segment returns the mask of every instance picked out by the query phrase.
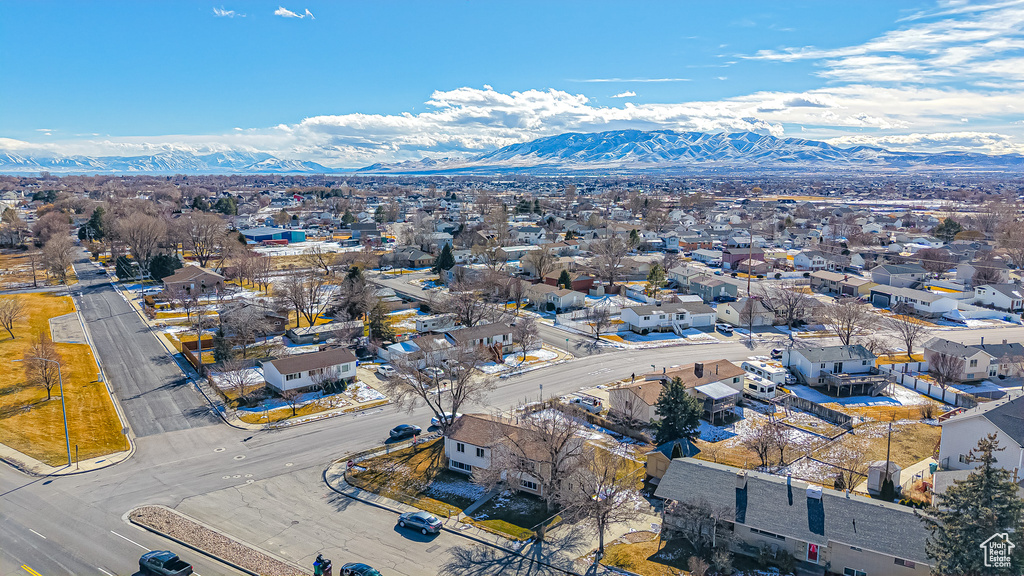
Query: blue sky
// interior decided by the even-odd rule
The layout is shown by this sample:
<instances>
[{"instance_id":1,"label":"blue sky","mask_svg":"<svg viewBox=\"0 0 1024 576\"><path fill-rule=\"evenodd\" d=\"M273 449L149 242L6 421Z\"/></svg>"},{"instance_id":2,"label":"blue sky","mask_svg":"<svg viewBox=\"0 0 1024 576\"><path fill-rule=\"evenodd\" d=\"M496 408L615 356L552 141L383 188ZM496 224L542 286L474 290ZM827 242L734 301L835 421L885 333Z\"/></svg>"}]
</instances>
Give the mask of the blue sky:
<instances>
[{"instance_id":1,"label":"blue sky","mask_svg":"<svg viewBox=\"0 0 1024 576\"><path fill-rule=\"evenodd\" d=\"M1024 152L1024 1L812 2L398 2L58 2L0 1L0 134L0 149L26 154L149 154L171 149L265 151L281 157L314 160L333 167L358 166L378 161L474 154L507 144L568 131L596 131L622 128L757 132L826 140L841 145L869 144L901 149L970 150L993 153Z\"/></svg>"}]
</instances>

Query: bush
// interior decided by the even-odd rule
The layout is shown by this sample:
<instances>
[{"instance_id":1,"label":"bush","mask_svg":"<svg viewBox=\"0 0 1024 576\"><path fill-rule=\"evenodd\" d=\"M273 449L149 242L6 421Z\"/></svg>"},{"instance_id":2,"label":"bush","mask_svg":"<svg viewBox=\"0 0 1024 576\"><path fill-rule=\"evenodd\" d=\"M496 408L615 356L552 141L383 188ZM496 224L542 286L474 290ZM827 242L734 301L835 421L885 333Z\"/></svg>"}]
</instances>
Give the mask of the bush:
<instances>
[{"instance_id":1,"label":"bush","mask_svg":"<svg viewBox=\"0 0 1024 576\"><path fill-rule=\"evenodd\" d=\"M552 302L548 302L545 307L545 310L549 312L553 312L555 310L555 306Z\"/></svg>"},{"instance_id":2,"label":"bush","mask_svg":"<svg viewBox=\"0 0 1024 576\"><path fill-rule=\"evenodd\" d=\"M774 277L776 280L781 279L781 273L776 273L775 272Z\"/></svg>"},{"instance_id":3,"label":"bush","mask_svg":"<svg viewBox=\"0 0 1024 576\"><path fill-rule=\"evenodd\" d=\"M758 279L763 279L764 277L764 275L760 274L755 277Z\"/></svg>"},{"instance_id":4,"label":"bush","mask_svg":"<svg viewBox=\"0 0 1024 576\"><path fill-rule=\"evenodd\" d=\"M806 278L810 278L810 272L805 272L804 274L803 272L803 277Z\"/></svg>"},{"instance_id":5,"label":"bush","mask_svg":"<svg viewBox=\"0 0 1024 576\"><path fill-rule=\"evenodd\" d=\"M156 306L155 301L152 295L145 295L144 300L145 304L150 307L154 307Z\"/></svg>"},{"instance_id":6,"label":"bush","mask_svg":"<svg viewBox=\"0 0 1024 576\"><path fill-rule=\"evenodd\" d=\"M738 274L737 272L733 272L729 274L731 277L736 278Z\"/></svg>"},{"instance_id":7,"label":"bush","mask_svg":"<svg viewBox=\"0 0 1024 576\"><path fill-rule=\"evenodd\" d=\"M641 331L641 335L644 336L648 335L649 333L649 329L645 328L644 327Z\"/></svg>"}]
</instances>

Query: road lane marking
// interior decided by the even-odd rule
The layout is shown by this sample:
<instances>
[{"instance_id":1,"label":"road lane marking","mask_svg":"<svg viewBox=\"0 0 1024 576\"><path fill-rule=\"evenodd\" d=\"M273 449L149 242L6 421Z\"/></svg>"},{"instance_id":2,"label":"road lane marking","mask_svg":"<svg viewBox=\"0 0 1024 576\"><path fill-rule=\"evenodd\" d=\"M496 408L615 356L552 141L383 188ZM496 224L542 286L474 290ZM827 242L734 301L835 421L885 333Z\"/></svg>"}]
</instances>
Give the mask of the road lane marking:
<instances>
[{"instance_id":1,"label":"road lane marking","mask_svg":"<svg viewBox=\"0 0 1024 576\"><path fill-rule=\"evenodd\" d=\"M115 535L147 551L151 550L150 549L112 530L110 532Z\"/></svg>"},{"instance_id":2,"label":"road lane marking","mask_svg":"<svg viewBox=\"0 0 1024 576\"><path fill-rule=\"evenodd\" d=\"M45 536L38 532L32 529L28 529L31 530L29 531L44 539L48 539Z\"/></svg>"},{"instance_id":3,"label":"road lane marking","mask_svg":"<svg viewBox=\"0 0 1024 576\"><path fill-rule=\"evenodd\" d=\"M41 576L40 574L28 566L23 564L21 567L23 569L31 575L34 576Z\"/></svg>"},{"instance_id":4,"label":"road lane marking","mask_svg":"<svg viewBox=\"0 0 1024 576\"><path fill-rule=\"evenodd\" d=\"M108 576L115 576L114 574L110 572L105 570L106 569L100 568L98 567L99 570Z\"/></svg>"}]
</instances>

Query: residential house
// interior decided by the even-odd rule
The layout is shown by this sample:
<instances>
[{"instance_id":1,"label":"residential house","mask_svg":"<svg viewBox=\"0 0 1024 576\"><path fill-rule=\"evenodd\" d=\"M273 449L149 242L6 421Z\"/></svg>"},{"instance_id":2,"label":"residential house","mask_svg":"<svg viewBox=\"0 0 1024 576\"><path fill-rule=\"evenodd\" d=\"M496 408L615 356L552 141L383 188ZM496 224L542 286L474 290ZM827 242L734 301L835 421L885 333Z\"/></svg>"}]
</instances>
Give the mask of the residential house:
<instances>
[{"instance_id":1,"label":"residential house","mask_svg":"<svg viewBox=\"0 0 1024 576\"><path fill-rule=\"evenodd\" d=\"M765 261L764 252L761 248L727 248L722 251L721 261L724 268L735 269L738 263L745 260L750 260Z\"/></svg>"},{"instance_id":2,"label":"residential house","mask_svg":"<svg viewBox=\"0 0 1024 576\"><path fill-rule=\"evenodd\" d=\"M772 326L775 321L775 314L767 308L761 300L744 298L735 302L725 302L717 305L717 320L737 327L751 327Z\"/></svg>"},{"instance_id":3,"label":"residential house","mask_svg":"<svg viewBox=\"0 0 1024 576\"><path fill-rule=\"evenodd\" d=\"M394 266L413 268L426 268L434 265L436 258L432 255L416 248L409 247L405 247L396 250L389 255L387 253L382 260L392 262Z\"/></svg>"},{"instance_id":4,"label":"residential house","mask_svg":"<svg viewBox=\"0 0 1024 576\"><path fill-rule=\"evenodd\" d=\"M909 287L926 278L929 274L924 268L917 264L882 264L871 269L871 280L877 284L898 287Z\"/></svg>"},{"instance_id":5,"label":"residential house","mask_svg":"<svg viewBox=\"0 0 1024 576\"><path fill-rule=\"evenodd\" d=\"M841 288L841 283L848 279L849 275L822 269L818 269L810 274L810 287L815 292L836 295L840 294Z\"/></svg>"},{"instance_id":6,"label":"residential house","mask_svg":"<svg viewBox=\"0 0 1024 576\"><path fill-rule=\"evenodd\" d=\"M355 239L363 241L374 239L380 239L381 234L376 223L354 223L349 226L351 231L352 239Z\"/></svg>"},{"instance_id":7,"label":"residential house","mask_svg":"<svg viewBox=\"0 0 1024 576\"><path fill-rule=\"evenodd\" d=\"M479 324L475 326L445 331L445 336L454 346L476 346L485 347L496 352L500 351L502 355L510 353L513 347L511 326L501 323L494 323L490 324Z\"/></svg>"},{"instance_id":8,"label":"residential house","mask_svg":"<svg viewBox=\"0 0 1024 576\"><path fill-rule=\"evenodd\" d=\"M631 331L638 333L677 331L693 327L706 327L714 324L715 310L704 304L696 302L679 302L637 306L622 308L620 315L621 320L626 323Z\"/></svg>"},{"instance_id":9,"label":"residential house","mask_svg":"<svg viewBox=\"0 0 1024 576\"><path fill-rule=\"evenodd\" d=\"M984 438L989 434L995 434L1003 451L999 453L994 466L1017 473L1017 479L1024 483L1022 461L1024 451L1024 395L1014 395L978 405L939 423L942 429L938 458L941 468L947 470L969 470L977 467L977 462L968 462L968 454L975 449L979 440Z\"/></svg>"},{"instance_id":10,"label":"residential house","mask_svg":"<svg viewBox=\"0 0 1024 576\"><path fill-rule=\"evenodd\" d=\"M1008 262L998 259L987 259L983 260L977 260L958 264L956 271L956 280L969 287L973 285L974 276L978 273L979 269L983 269L986 275L991 277L986 279L986 283L999 284L1006 284L1010 283L1010 274L1015 268ZM991 279L998 278L993 282Z\"/></svg>"},{"instance_id":11,"label":"residential house","mask_svg":"<svg viewBox=\"0 0 1024 576\"><path fill-rule=\"evenodd\" d=\"M890 576L929 576L931 569L925 547L929 533L912 508L804 483L792 478L745 470L691 458L679 458L672 460L654 495L665 500L663 523L666 530L689 521L687 509L679 504L700 504L715 512L715 517L733 536L732 552L758 558L765 551L771 555L786 554L795 558L797 574L841 574L851 576L883 575Z\"/></svg>"},{"instance_id":12,"label":"residential house","mask_svg":"<svg viewBox=\"0 0 1024 576\"><path fill-rule=\"evenodd\" d=\"M221 324L226 327L227 336L234 336L231 332L233 326L259 326L260 330L258 336L267 336L284 334L289 324L289 317L287 311L282 312L261 301L238 299L226 304L219 313Z\"/></svg>"},{"instance_id":13,"label":"residential house","mask_svg":"<svg viewBox=\"0 0 1024 576\"><path fill-rule=\"evenodd\" d=\"M189 265L181 268L171 275L166 277L162 280L164 291L170 293L181 291L193 295L202 295L221 292L224 287L224 277L198 265Z\"/></svg>"},{"instance_id":14,"label":"residential house","mask_svg":"<svg viewBox=\"0 0 1024 576\"><path fill-rule=\"evenodd\" d=\"M513 229L516 244L539 245L546 242L546 236L544 228L535 226L526 226Z\"/></svg>"},{"instance_id":15,"label":"residential house","mask_svg":"<svg viewBox=\"0 0 1024 576\"><path fill-rule=\"evenodd\" d=\"M516 456L532 461L537 476L521 472L517 478L506 478L506 482L517 482L517 490L543 497L543 488L538 478L547 476L550 471L550 455L528 440L530 432L517 420L483 414L465 414L456 419L447 431L444 442L445 455L450 470L471 476L477 470L488 470L492 466L493 450L506 443ZM584 442L582 438L575 438L565 444L563 449L572 453L580 453Z\"/></svg>"},{"instance_id":16,"label":"residential house","mask_svg":"<svg viewBox=\"0 0 1024 576\"><path fill-rule=\"evenodd\" d=\"M331 322L313 326L297 327L289 328L286 334L290 341L297 345L306 345L324 342L331 338L346 342L363 335L364 323L360 320L343 322Z\"/></svg>"},{"instance_id":17,"label":"residential house","mask_svg":"<svg viewBox=\"0 0 1024 576\"><path fill-rule=\"evenodd\" d=\"M691 278L688 285L688 293L699 296L705 303L729 299L735 299L738 293L738 289L736 285L713 276L702 276L704 277Z\"/></svg>"},{"instance_id":18,"label":"residential house","mask_svg":"<svg viewBox=\"0 0 1024 576\"><path fill-rule=\"evenodd\" d=\"M808 250L796 254L793 259L793 265L795 269L805 271L809 270L813 271L824 270L832 271L841 270L843 267L842 263L832 255L816 250Z\"/></svg>"},{"instance_id":19,"label":"residential house","mask_svg":"<svg viewBox=\"0 0 1024 576\"><path fill-rule=\"evenodd\" d=\"M350 380L355 378L357 359L348 349L337 347L317 352L289 355L279 359L263 363L264 378L268 385L280 392L309 389L320 385L319 378L327 377L333 380Z\"/></svg>"},{"instance_id":20,"label":"residential house","mask_svg":"<svg viewBox=\"0 0 1024 576\"><path fill-rule=\"evenodd\" d=\"M967 345L936 337L923 344L925 359L932 365L936 356L945 355L961 359L963 363L962 371L956 375L948 374L957 382L972 382L1000 376L1017 376L1024 367L1024 347L1019 343L1009 343L1005 340L1000 344L985 344L983 339L978 345Z\"/></svg>"},{"instance_id":21,"label":"residential house","mask_svg":"<svg viewBox=\"0 0 1024 576\"><path fill-rule=\"evenodd\" d=\"M657 373L643 375L641 380L618 386L609 389L609 412L620 419L647 423L661 419L656 413L657 401L665 382L678 377L686 388L688 393L704 401L705 417L710 420L718 420L735 405L741 397L746 371L727 360L717 360L712 362L690 364Z\"/></svg>"},{"instance_id":22,"label":"residential house","mask_svg":"<svg viewBox=\"0 0 1024 576\"><path fill-rule=\"evenodd\" d=\"M723 260L723 252L719 250L707 249L702 248L691 251L691 258L695 261L704 263L713 266L718 266L722 264Z\"/></svg>"},{"instance_id":23,"label":"residential house","mask_svg":"<svg viewBox=\"0 0 1024 576\"><path fill-rule=\"evenodd\" d=\"M870 289L878 285L869 279L854 276L850 276L839 282L839 294L843 296L862 298L870 298Z\"/></svg>"},{"instance_id":24,"label":"residential house","mask_svg":"<svg viewBox=\"0 0 1024 576\"><path fill-rule=\"evenodd\" d=\"M888 308L895 310L906 311L925 318L939 318L944 314L958 309L958 300L954 298L948 293L933 292L893 286L879 285L871 288L870 293L871 302L875 307Z\"/></svg>"},{"instance_id":25,"label":"residential house","mask_svg":"<svg viewBox=\"0 0 1024 576\"><path fill-rule=\"evenodd\" d=\"M594 286L595 278L583 272L576 271L574 272L568 272L571 282L570 288L576 291L586 293ZM556 286L561 275L563 269L559 269L558 271L547 274L543 279L544 283L551 286Z\"/></svg>"},{"instance_id":26,"label":"residential house","mask_svg":"<svg viewBox=\"0 0 1024 576\"><path fill-rule=\"evenodd\" d=\"M1024 291L1019 284L985 284L974 287L974 304L1011 312L1019 312L1024 311Z\"/></svg>"},{"instance_id":27,"label":"residential house","mask_svg":"<svg viewBox=\"0 0 1024 576\"><path fill-rule=\"evenodd\" d=\"M783 354L788 356L785 363L799 380L812 386L824 386L828 385L826 376L830 374L861 375L877 374L875 363L877 357L863 346L859 345L843 345L809 348L793 348ZM851 388L846 388L852 392Z\"/></svg>"},{"instance_id":28,"label":"residential house","mask_svg":"<svg viewBox=\"0 0 1024 576\"><path fill-rule=\"evenodd\" d=\"M562 311L581 308L585 305L586 293L557 287L544 283L526 286L525 292L527 299L539 309L549 309L553 311Z\"/></svg>"},{"instance_id":29,"label":"residential house","mask_svg":"<svg viewBox=\"0 0 1024 576\"><path fill-rule=\"evenodd\" d=\"M417 316L415 325L417 333L436 332L445 332L454 328L456 323L456 316L453 314L436 314L438 315Z\"/></svg>"}]
</instances>

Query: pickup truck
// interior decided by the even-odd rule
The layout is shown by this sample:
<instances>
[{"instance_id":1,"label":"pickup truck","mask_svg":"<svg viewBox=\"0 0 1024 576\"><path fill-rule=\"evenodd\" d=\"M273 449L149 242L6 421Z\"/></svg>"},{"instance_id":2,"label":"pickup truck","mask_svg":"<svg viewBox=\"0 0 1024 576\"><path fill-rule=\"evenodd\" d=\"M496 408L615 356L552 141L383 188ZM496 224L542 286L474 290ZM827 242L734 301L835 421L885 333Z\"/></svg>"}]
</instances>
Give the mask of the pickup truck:
<instances>
[{"instance_id":1,"label":"pickup truck","mask_svg":"<svg viewBox=\"0 0 1024 576\"><path fill-rule=\"evenodd\" d=\"M188 576L194 573L191 565L179 559L177 555L169 551L152 551L143 555L139 560L140 572L144 575L169 576Z\"/></svg>"}]
</instances>

